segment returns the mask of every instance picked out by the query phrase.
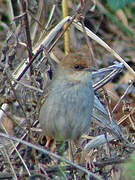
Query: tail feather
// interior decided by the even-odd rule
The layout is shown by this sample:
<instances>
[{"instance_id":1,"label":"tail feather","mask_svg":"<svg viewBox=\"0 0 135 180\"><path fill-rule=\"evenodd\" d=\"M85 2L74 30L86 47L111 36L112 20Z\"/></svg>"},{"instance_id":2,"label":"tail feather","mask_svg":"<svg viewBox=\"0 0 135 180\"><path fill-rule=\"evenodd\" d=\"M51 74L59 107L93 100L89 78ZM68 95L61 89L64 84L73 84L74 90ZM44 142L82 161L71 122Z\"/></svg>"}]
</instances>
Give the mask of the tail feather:
<instances>
[{"instance_id":1,"label":"tail feather","mask_svg":"<svg viewBox=\"0 0 135 180\"><path fill-rule=\"evenodd\" d=\"M94 107L92 117L94 118L106 127L113 135L122 140L126 141L127 144L128 140L124 137L124 135L121 130L120 128L114 119L115 118L111 118L110 120L108 113L107 115L107 112L102 104L99 99L95 96Z\"/></svg>"}]
</instances>

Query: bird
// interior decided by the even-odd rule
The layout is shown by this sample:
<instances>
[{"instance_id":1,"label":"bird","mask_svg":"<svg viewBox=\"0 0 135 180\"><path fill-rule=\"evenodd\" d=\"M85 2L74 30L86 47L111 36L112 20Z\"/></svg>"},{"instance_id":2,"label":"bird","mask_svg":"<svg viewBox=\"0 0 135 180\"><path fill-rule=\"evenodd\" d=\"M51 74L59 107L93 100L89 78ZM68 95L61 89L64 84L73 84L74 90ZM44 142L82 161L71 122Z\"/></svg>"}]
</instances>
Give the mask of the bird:
<instances>
[{"instance_id":1,"label":"bird","mask_svg":"<svg viewBox=\"0 0 135 180\"><path fill-rule=\"evenodd\" d=\"M58 65L54 77L51 82L48 86L48 93L44 103L43 104L40 111L39 118L40 125L43 130L48 137L53 138L57 140L74 140L79 139L80 136L89 129L91 122L92 111L94 106L94 91L92 85L92 78L91 71L90 62L88 58L85 54L81 53L71 53L70 55L66 55Z\"/></svg>"},{"instance_id":2,"label":"bird","mask_svg":"<svg viewBox=\"0 0 135 180\"><path fill-rule=\"evenodd\" d=\"M108 127L116 137L120 138L124 137L119 127L115 121L110 122L109 117L104 107L100 101L96 96L94 92L93 85L93 80L92 73L93 69L90 65L90 61L86 53L78 52L75 53L71 53L67 55L61 60L56 69L55 75L49 84L47 88L47 94L44 102L40 109L39 118L39 122L42 129L48 139L63 140L74 140L74 141L78 140L83 133L87 132L90 127L92 121L92 117L93 117L102 123L103 120L103 125Z\"/></svg>"}]
</instances>

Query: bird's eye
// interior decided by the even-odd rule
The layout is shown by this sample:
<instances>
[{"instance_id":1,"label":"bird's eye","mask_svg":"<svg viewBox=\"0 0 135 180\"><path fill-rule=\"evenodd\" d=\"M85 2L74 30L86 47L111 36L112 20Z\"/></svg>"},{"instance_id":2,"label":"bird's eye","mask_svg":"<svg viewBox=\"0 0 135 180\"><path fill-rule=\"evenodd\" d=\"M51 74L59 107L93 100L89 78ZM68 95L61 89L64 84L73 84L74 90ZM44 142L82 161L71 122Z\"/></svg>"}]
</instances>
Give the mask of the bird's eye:
<instances>
[{"instance_id":1,"label":"bird's eye","mask_svg":"<svg viewBox=\"0 0 135 180\"><path fill-rule=\"evenodd\" d=\"M74 67L76 69L81 69L79 70L83 69L83 67L77 64L75 64Z\"/></svg>"},{"instance_id":2,"label":"bird's eye","mask_svg":"<svg viewBox=\"0 0 135 180\"><path fill-rule=\"evenodd\" d=\"M75 64L74 67L75 69L79 69L79 65L77 64Z\"/></svg>"}]
</instances>

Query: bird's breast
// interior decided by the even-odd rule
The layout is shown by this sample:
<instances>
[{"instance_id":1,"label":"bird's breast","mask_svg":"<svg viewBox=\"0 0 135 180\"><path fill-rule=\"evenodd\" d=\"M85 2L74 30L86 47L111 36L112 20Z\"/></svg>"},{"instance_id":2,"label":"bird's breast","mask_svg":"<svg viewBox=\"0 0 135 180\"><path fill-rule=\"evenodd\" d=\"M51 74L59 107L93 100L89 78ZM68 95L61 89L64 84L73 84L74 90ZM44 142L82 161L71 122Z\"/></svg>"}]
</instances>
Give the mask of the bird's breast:
<instances>
[{"instance_id":1,"label":"bird's breast","mask_svg":"<svg viewBox=\"0 0 135 180\"><path fill-rule=\"evenodd\" d=\"M74 139L78 138L82 134L89 128L91 120L91 116L94 102L94 95L93 91L92 84L84 83L79 82L80 80L78 82L74 80L75 81L70 81L70 83L66 83L65 81L57 83L55 85L55 81L52 88L48 95L48 96L43 106L42 106L39 119L41 123L41 125L47 134L57 139Z\"/></svg>"}]
</instances>

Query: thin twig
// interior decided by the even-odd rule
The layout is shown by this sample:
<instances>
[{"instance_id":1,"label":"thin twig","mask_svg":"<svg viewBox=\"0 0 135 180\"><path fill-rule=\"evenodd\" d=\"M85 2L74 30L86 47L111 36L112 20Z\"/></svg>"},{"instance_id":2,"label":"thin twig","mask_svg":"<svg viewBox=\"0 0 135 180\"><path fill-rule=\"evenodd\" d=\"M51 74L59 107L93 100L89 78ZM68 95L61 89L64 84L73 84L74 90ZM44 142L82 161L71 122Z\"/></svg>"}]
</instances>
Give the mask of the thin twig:
<instances>
[{"instance_id":1,"label":"thin twig","mask_svg":"<svg viewBox=\"0 0 135 180\"><path fill-rule=\"evenodd\" d=\"M43 93L43 90L40 89L36 87L26 84L21 81L19 81L12 77L12 80L21 85L32 90L37 91L41 93Z\"/></svg>"},{"instance_id":2,"label":"thin twig","mask_svg":"<svg viewBox=\"0 0 135 180\"><path fill-rule=\"evenodd\" d=\"M19 81L22 77L32 64L36 57L42 52L43 48L42 44L40 47L32 58L31 60L26 66L23 70L19 75L17 79Z\"/></svg>"},{"instance_id":3,"label":"thin twig","mask_svg":"<svg viewBox=\"0 0 135 180\"><path fill-rule=\"evenodd\" d=\"M97 67L96 62L94 60L94 54L89 41L85 28L84 22L82 18L81 17L81 21L83 30L84 36L86 40L86 43L88 47L89 52L88 50L89 54L89 56L92 63L92 66Z\"/></svg>"},{"instance_id":4,"label":"thin twig","mask_svg":"<svg viewBox=\"0 0 135 180\"><path fill-rule=\"evenodd\" d=\"M9 14L8 18L9 18L12 23L14 30L16 27L16 25L14 21L13 23L14 15L13 9L12 2L11 0L8 0L7 7L8 5L8 11L7 11Z\"/></svg>"},{"instance_id":5,"label":"thin twig","mask_svg":"<svg viewBox=\"0 0 135 180\"><path fill-rule=\"evenodd\" d=\"M38 30L39 26L43 28L43 26L40 22L40 18L42 13L43 5L44 4L43 0L40 0L39 3L39 7L37 11L36 17L35 18L32 12L28 10L28 14L29 12L31 16L35 21L33 31L31 37L33 43L34 45L34 41Z\"/></svg>"},{"instance_id":6,"label":"thin twig","mask_svg":"<svg viewBox=\"0 0 135 180\"><path fill-rule=\"evenodd\" d=\"M21 160L23 165L24 165L24 166L26 170L29 175L30 177L31 175L31 174L27 166L22 157L15 146L14 141L13 143L14 140L10 138L9 138L10 142L14 148L17 154ZM6 134L5 134L7 137L10 137L8 133L3 124L2 122L1 125L1 126L3 130L4 130Z\"/></svg>"},{"instance_id":7,"label":"thin twig","mask_svg":"<svg viewBox=\"0 0 135 180\"><path fill-rule=\"evenodd\" d=\"M8 154L6 149L5 148L4 146L3 149L3 150L5 154L9 164L13 173L15 180L19 180L18 179L16 175L15 171L13 167Z\"/></svg>"},{"instance_id":8,"label":"thin twig","mask_svg":"<svg viewBox=\"0 0 135 180\"><path fill-rule=\"evenodd\" d=\"M68 21L69 21L65 29L60 33L58 37L55 41L51 46L48 51L49 53L51 51L56 44L67 30L68 28L72 23L75 19L78 14L77 12L74 16L69 18ZM66 19L68 17L67 15Z\"/></svg>"},{"instance_id":9,"label":"thin twig","mask_svg":"<svg viewBox=\"0 0 135 180\"><path fill-rule=\"evenodd\" d=\"M133 85L134 82L132 81L130 85L128 87L124 93L118 101L114 108L113 109L112 113L114 113L119 105L120 103L124 98L127 94L129 90Z\"/></svg>"},{"instance_id":10,"label":"thin twig","mask_svg":"<svg viewBox=\"0 0 135 180\"><path fill-rule=\"evenodd\" d=\"M32 48L30 36L29 24L26 8L26 4L25 0L20 0L22 9L22 13L26 13L24 17L23 16L23 20L25 27L26 36L27 42L26 40L27 45L27 49L29 58L29 62L31 60L32 56Z\"/></svg>"},{"instance_id":11,"label":"thin twig","mask_svg":"<svg viewBox=\"0 0 135 180\"><path fill-rule=\"evenodd\" d=\"M35 145L33 144L19 139L11 136L9 136L3 133L0 133L0 136L10 139L14 141L16 141L32 148L34 148L34 149L39 151L43 153L53 157L61 161L63 161L80 170L87 174L89 177L91 176L98 180L102 180L103 179L99 176L91 172L84 168L79 165L77 165L77 164L70 161L62 157L51 152L40 146Z\"/></svg>"},{"instance_id":12,"label":"thin twig","mask_svg":"<svg viewBox=\"0 0 135 180\"><path fill-rule=\"evenodd\" d=\"M6 75L7 75L8 81L12 90L17 101L19 105L22 110L23 113L26 119L26 114L24 110L23 105L22 105L20 100L19 100L15 90L11 82L11 78L10 80L11 75L10 78L8 74L9 72L7 74L7 71L6 71Z\"/></svg>"},{"instance_id":13,"label":"thin twig","mask_svg":"<svg viewBox=\"0 0 135 180\"><path fill-rule=\"evenodd\" d=\"M98 43L103 47L109 52L117 59L124 64L124 65L133 76L134 78L135 76L135 71L126 63L124 59L123 59L111 48L101 39L95 34L86 27L85 28L87 35ZM75 27L79 30L83 32L83 29L81 24L75 20L74 19L73 23Z\"/></svg>"},{"instance_id":14,"label":"thin twig","mask_svg":"<svg viewBox=\"0 0 135 180\"><path fill-rule=\"evenodd\" d=\"M56 4L53 4L53 6L50 13L48 21L45 27L45 29L49 29L48 28L51 22L54 15L55 10L56 8Z\"/></svg>"}]
</instances>

